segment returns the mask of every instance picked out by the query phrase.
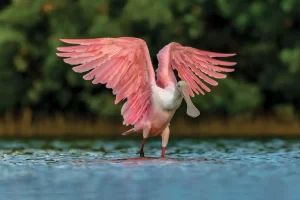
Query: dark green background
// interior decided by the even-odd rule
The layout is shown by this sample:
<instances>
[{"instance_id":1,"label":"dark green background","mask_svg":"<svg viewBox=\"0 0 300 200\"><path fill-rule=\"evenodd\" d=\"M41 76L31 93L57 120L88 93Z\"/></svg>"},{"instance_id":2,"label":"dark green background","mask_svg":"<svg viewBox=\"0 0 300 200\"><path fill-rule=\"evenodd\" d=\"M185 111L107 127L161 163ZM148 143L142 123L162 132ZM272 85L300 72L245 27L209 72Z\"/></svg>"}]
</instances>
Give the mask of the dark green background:
<instances>
[{"instance_id":1,"label":"dark green background","mask_svg":"<svg viewBox=\"0 0 300 200\"><path fill-rule=\"evenodd\" d=\"M0 116L9 113L17 113L26 108L30 108L36 113L47 116L57 112L68 113L72 115L96 115L102 117L113 116L120 117L120 107L113 104L114 96L102 85L93 85L89 82L81 79L82 75L74 73L68 65L55 55L57 47L63 45L58 38L85 38L131 36L143 38L148 45L154 65L157 66L156 54L165 45L173 41L186 45L217 52L235 52L239 54L232 59L237 61L236 71L230 74L226 80L219 81L219 86L212 88L212 93L192 98L196 105L205 115L230 117L235 116L252 116L272 114L283 115L293 118L297 117L297 112L300 108L300 26L300 1L294 0L192 0L186 1L178 0L14 0L1 0L0 5ZM181 108L179 112L183 112L186 108Z\"/></svg>"}]
</instances>

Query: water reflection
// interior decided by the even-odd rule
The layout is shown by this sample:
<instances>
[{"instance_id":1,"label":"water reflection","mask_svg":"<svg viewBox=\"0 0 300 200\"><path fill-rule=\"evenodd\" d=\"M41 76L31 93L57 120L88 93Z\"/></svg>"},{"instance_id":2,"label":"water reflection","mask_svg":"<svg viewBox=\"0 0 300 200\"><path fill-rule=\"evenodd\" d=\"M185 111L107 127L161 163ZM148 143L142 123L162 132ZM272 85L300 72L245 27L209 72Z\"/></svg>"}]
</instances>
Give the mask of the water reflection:
<instances>
[{"instance_id":1,"label":"water reflection","mask_svg":"<svg viewBox=\"0 0 300 200\"><path fill-rule=\"evenodd\" d=\"M300 142L295 140L275 140L266 141L250 140L171 140L167 153L169 158L160 159L160 141L150 141L145 148L146 158L138 158L139 141L130 140L118 141L97 140L93 141L86 140L80 141L62 141L58 140L52 141L35 140L29 141L0 141L0 199L20 199L24 200L39 199L76 199L192 199L218 199L222 200L231 199L298 199L300 195Z\"/></svg>"}]
</instances>

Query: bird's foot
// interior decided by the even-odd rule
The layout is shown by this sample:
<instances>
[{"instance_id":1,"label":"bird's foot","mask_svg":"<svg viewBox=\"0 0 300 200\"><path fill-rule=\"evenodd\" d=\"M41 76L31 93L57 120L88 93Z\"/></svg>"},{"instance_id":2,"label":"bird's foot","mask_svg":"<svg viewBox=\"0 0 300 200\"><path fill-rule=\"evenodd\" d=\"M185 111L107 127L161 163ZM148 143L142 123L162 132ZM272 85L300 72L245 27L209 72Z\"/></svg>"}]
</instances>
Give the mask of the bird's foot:
<instances>
[{"instance_id":1,"label":"bird's foot","mask_svg":"<svg viewBox=\"0 0 300 200\"><path fill-rule=\"evenodd\" d=\"M161 156L161 158L164 158L165 156L166 147L162 147Z\"/></svg>"},{"instance_id":2,"label":"bird's foot","mask_svg":"<svg viewBox=\"0 0 300 200\"><path fill-rule=\"evenodd\" d=\"M127 135L133 132L134 132L134 128L133 128L121 134L123 135Z\"/></svg>"},{"instance_id":3,"label":"bird's foot","mask_svg":"<svg viewBox=\"0 0 300 200\"><path fill-rule=\"evenodd\" d=\"M140 150L139 154L140 152L140 157L146 157L144 156L144 152L145 151L141 150Z\"/></svg>"}]
</instances>

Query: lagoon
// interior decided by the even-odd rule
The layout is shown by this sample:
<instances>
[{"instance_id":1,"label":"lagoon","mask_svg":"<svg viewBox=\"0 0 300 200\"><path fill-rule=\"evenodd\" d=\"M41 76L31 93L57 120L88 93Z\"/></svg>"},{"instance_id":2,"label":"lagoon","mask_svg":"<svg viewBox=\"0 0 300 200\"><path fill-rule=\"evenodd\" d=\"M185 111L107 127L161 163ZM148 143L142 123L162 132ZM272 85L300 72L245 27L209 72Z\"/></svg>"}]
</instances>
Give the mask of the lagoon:
<instances>
[{"instance_id":1,"label":"lagoon","mask_svg":"<svg viewBox=\"0 0 300 200\"><path fill-rule=\"evenodd\" d=\"M0 199L19 200L60 200L127 199L165 199L174 199L229 200L233 199L244 200L273 199L298 200L300 196L300 140L284 140L280 139L258 140L230 139L171 139L167 151L167 159L159 159L160 151L160 140L151 138L145 145L145 159L138 158L138 151L140 144L140 140L50 140L0 140Z\"/></svg>"}]
</instances>

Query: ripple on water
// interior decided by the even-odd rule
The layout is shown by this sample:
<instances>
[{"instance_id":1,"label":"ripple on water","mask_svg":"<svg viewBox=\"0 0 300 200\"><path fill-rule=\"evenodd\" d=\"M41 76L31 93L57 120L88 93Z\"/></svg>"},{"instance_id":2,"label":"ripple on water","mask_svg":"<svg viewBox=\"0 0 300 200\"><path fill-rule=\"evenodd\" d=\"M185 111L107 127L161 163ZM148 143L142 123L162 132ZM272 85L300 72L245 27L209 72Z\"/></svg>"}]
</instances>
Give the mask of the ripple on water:
<instances>
[{"instance_id":1,"label":"ripple on water","mask_svg":"<svg viewBox=\"0 0 300 200\"><path fill-rule=\"evenodd\" d=\"M138 149L141 141L129 140L116 141L110 140L81 140L67 141L57 140L51 141L37 140L23 141L19 140L13 141L0 141L0 199L65 199L163 199L218 199L222 200L233 199L298 199L300 184L300 141L294 140L283 140L276 139L267 141L251 140L171 140L167 152L169 158L159 159L160 151L160 144L158 140L148 141L145 147L146 158L138 158Z\"/></svg>"}]
</instances>

